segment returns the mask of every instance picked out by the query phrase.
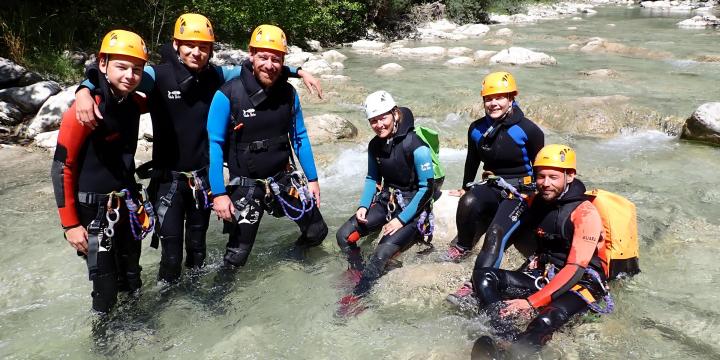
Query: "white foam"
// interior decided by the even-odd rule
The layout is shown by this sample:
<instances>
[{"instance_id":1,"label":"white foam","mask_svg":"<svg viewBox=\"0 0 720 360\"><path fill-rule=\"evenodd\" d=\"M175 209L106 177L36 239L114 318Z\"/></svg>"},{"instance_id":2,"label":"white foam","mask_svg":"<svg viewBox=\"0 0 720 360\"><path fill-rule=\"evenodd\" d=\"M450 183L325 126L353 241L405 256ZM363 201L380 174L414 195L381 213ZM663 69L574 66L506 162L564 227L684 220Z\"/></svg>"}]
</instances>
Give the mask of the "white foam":
<instances>
[{"instance_id":1,"label":"white foam","mask_svg":"<svg viewBox=\"0 0 720 360\"><path fill-rule=\"evenodd\" d=\"M457 162L464 161L466 157L467 150L463 150L450 148L441 148L439 153L441 162L443 163L453 163Z\"/></svg>"},{"instance_id":2,"label":"white foam","mask_svg":"<svg viewBox=\"0 0 720 360\"><path fill-rule=\"evenodd\" d=\"M319 171L323 182L323 186L346 186L348 181L357 182L358 177L364 177L367 170L367 154L365 146L358 145L352 148L342 151L334 162L330 165Z\"/></svg>"}]
</instances>

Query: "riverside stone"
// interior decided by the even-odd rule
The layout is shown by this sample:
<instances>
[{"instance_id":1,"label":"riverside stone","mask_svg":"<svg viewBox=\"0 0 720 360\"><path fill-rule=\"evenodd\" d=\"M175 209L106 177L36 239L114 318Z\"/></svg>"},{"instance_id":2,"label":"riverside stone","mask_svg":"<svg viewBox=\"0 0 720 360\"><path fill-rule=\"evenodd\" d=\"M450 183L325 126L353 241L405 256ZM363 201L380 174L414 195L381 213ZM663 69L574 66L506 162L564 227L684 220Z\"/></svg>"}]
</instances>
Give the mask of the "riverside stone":
<instances>
[{"instance_id":1,"label":"riverside stone","mask_svg":"<svg viewBox=\"0 0 720 360\"><path fill-rule=\"evenodd\" d=\"M466 66L474 64L474 59L470 57L461 56L463 57L458 57L450 59L451 60L446 61L444 65L453 67L457 67Z\"/></svg>"},{"instance_id":2,"label":"riverside stone","mask_svg":"<svg viewBox=\"0 0 720 360\"><path fill-rule=\"evenodd\" d=\"M592 78L610 78L618 76L617 72L611 69L597 69L595 70L585 71L581 71L580 74Z\"/></svg>"},{"instance_id":3,"label":"riverside stone","mask_svg":"<svg viewBox=\"0 0 720 360\"><path fill-rule=\"evenodd\" d=\"M513 47L503 50L490 58L490 64L511 64L515 65L534 64L553 65L557 64L557 60L553 57L541 52L536 52L525 48L517 47Z\"/></svg>"},{"instance_id":4,"label":"riverside stone","mask_svg":"<svg viewBox=\"0 0 720 360\"><path fill-rule=\"evenodd\" d=\"M302 69L314 75L329 74L333 72L333 69L328 62L323 59L317 59L315 60L311 60L306 62L302 65Z\"/></svg>"},{"instance_id":5,"label":"riverside stone","mask_svg":"<svg viewBox=\"0 0 720 360\"><path fill-rule=\"evenodd\" d=\"M8 59L0 57L0 88L5 88L10 85L15 83L28 71L20 65L19 65Z\"/></svg>"},{"instance_id":6,"label":"riverside stone","mask_svg":"<svg viewBox=\"0 0 720 360\"><path fill-rule=\"evenodd\" d=\"M474 58L477 60L485 60L490 58L494 55L497 54L497 51L483 50L477 50L474 54Z\"/></svg>"},{"instance_id":7,"label":"riverside stone","mask_svg":"<svg viewBox=\"0 0 720 360\"><path fill-rule=\"evenodd\" d=\"M513 31L511 29L507 28L500 28L502 29L498 29L495 33L496 36L511 36L513 35Z\"/></svg>"},{"instance_id":8,"label":"riverside stone","mask_svg":"<svg viewBox=\"0 0 720 360\"><path fill-rule=\"evenodd\" d=\"M446 53L446 49L442 47L436 46L426 46L428 47L406 48L397 48L392 50L391 53L396 56L415 57L443 57Z\"/></svg>"},{"instance_id":9,"label":"riverside stone","mask_svg":"<svg viewBox=\"0 0 720 360\"><path fill-rule=\"evenodd\" d=\"M336 50L329 50L322 53L322 58L324 59L328 62L341 62L347 59L347 56Z\"/></svg>"},{"instance_id":10,"label":"riverside stone","mask_svg":"<svg viewBox=\"0 0 720 360\"><path fill-rule=\"evenodd\" d=\"M57 145L57 138L60 130L55 130L48 132L41 133L34 137L36 146L50 150L50 152L53 152Z\"/></svg>"},{"instance_id":11,"label":"riverside stone","mask_svg":"<svg viewBox=\"0 0 720 360\"><path fill-rule=\"evenodd\" d=\"M28 114L35 113L46 100L51 96L56 94L62 90L59 84L53 81L43 81L28 86L11 88L0 90L0 100L12 103L22 110L23 114Z\"/></svg>"},{"instance_id":12,"label":"riverside stone","mask_svg":"<svg viewBox=\"0 0 720 360\"><path fill-rule=\"evenodd\" d=\"M342 139L351 139L357 136L358 132L357 128L352 123L340 116L332 114L324 114L322 115L312 116L305 118L305 123L308 130L308 134L314 143L320 144Z\"/></svg>"},{"instance_id":13,"label":"riverside stone","mask_svg":"<svg viewBox=\"0 0 720 360\"><path fill-rule=\"evenodd\" d=\"M452 47L454 48L449 48L447 51L448 55L453 56L462 56L468 53L472 52L472 49L465 47Z\"/></svg>"},{"instance_id":14,"label":"riverside stone","mask_svg":"<svg viewBox=\"0 0 720 360\"><path fill-rule=\"evenodd\" d=\"M359 40L352 43L351 46L353 50L358 50L362 51L373 50L375 51L384 49L387 45L383 42L368 40Z\"/></svg>"},{"instance_id":15,"label":"riverside stone","mask_svg":"<svg viewBox=\"0 0 720 360\"><path fill-rule=\"evenodd\" d=\"M720 19L712 15L699 15L686 20L677 23L678 27L691 29L695 28L720 27Z\"/></svg>"},{"instance_id":16,"label":"riverside stone","mask_svg":"<svg viewBox=\"0 0 720 360\"><path fill-rule=\"evenodd\" d=\"M13 104L4 101L0 101L0 124L4 127L9 127L14 126L22 122L23 118L23 114L20 108Z\"/></svg>"},{"instance_id":17,"label":"riverside stone","mask_svg":"<svg viewBox=\"0 0 720 360\"><path fill-rule=\"evenodd\" d=\"M72 104L75 100L75 92L78 86L71 86L56 94L47 99L33 119L31 121L26 131L26 136L33 139L37 134L49 131L58 128L62 119L64 112L69 109Z\"/></svg>"},{"instance_id":18,"label":"riverside stone","mask_svg":"<svg viewBox=\"0 0 720 360\"><path fill-rule=\"evenodd\" d=\"M375 71L376 73L380 74L389 75L397 73L404 70L404 67L396 63L389 63L383 65Z\"/></svg>"},{"instance_id":19,"label":"riverside stone","mask_svg":"<svg viewBox=\"0 0 720 360\"><path fill-rule=\"evenodd\" d=\"M681 137L683 139L698 141L718 146L720 146L720 102L712 102L703 104L688 118L682 128Z\"/></svg>"}]
</instances>

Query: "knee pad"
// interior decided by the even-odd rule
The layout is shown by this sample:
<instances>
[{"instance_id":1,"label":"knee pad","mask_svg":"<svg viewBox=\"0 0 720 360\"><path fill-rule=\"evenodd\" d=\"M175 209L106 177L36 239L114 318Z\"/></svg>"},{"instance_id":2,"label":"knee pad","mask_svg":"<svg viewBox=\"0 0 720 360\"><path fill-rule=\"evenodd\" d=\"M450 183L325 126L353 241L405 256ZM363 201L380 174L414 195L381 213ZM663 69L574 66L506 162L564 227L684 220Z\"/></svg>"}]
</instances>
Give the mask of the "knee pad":
<instances>
[{"instance_id":1,"label":"knee pad","mask_svg":"<svg viewBox=\"0 0 720 360\"><path fill-rule=\"evenodd\" d=\"M238 266L244 266L246 263L249 256L249 250L238 248L226 248L226 252L224 256L224 261L226 265Z\"/></svg>"},{"instance_id":2,"label":"knee pad","mask_svg":"<svg viewBox=\"0 0 720 360\"><path fill-rule=\"evenodd\" d=\"M117 292L118 292L115 274L100 274L96 276L95 280L93 280L93 290L91 294L92 298L92 309L101 313L109 313L112 308L117 302Z\"/></svg>"}]
</instances>

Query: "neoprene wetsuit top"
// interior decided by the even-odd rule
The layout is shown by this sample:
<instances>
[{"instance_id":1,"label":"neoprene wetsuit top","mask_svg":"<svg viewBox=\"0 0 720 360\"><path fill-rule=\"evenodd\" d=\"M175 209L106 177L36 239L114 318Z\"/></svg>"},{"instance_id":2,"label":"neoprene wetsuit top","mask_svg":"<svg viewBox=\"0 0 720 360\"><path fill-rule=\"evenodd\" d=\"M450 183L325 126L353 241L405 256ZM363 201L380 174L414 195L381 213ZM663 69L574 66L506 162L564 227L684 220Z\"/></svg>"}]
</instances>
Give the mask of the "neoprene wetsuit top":
<instances>
[{"instance_id":1,"label":"neoprene wetsuit top","mask_svg":"<svg viewBox=\"0 0 720 360\"><path fill-rule=\"evenodd\" d=\"M432 196L432 184L434 177L433 166L430 149L414 132L414 117L409 109L401 107L402 119L398 126L397 132L389 141L375 136L370 142L368 148L368 170L362 195L360 201L360 207L369 208L376 191L376 184L383 184L384 190L389 187L410 193L415 192L414 196L398 216L401 223L406 224L423 210Z\"/></svg>"}]
</instances>

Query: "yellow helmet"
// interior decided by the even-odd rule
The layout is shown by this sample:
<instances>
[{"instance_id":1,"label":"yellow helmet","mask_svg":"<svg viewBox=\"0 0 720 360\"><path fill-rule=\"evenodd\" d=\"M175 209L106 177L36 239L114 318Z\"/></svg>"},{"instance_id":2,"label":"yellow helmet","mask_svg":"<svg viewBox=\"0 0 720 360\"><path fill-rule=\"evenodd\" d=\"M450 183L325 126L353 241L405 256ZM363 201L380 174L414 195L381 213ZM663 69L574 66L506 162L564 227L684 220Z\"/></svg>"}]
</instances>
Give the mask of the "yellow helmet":
<instances>
[{"instance_id":1,"label":"yellow helmet","mask_svg":"<svg viewBox=\"0 0 720 360\"><path fill-rule=\"evenodd\" d=\"M576 154L574 150L568 146L559 144L551 144L545 146L538 152L533 165L535 167L551 167L565 169L576 169Z\"/></svg>"},{"instance_id":2,"label":"yellow helmet","mask_svg":"<svg viewBox=\"0 0 720 360\"><path fill-rule=\"evenodd\" d=\"M277 50L287 54L288 51L287 46L287 40L285 34L282 29L273 25L264 24L257 27L253 32L251 37L249 46L252 48L260 48Z\"/></svg>"},{"instance_id":3,"label":"yellow helmet","mask_svg":"<svg viewBox=\"0 0 720 360\"><path fill-rule=\"evenodd\" d=\"M125 55L141 59L147 62L149 55L145 43L141 37L135 33L124 30L112 30L104 36L99 53L99 57L110 54Z\"/></svg>"},{"instance_id":4,"label":"yellow helmet","mask_svg":"<svg viewBox=\"0 0 720 360\"><path fill-rule=\"evenodd\" d=\"M484 79L482 85L481 96L483 97L496 94L510 93L514 96L517 96L518 92L516 83L514 78L509 72L494 72L487 75Z\"/></svg>"},{"instance_id":5,"label":"yellow helmet","mask_svg":"<svg viewBox=\"0 0 720 360\"><path fill-rule=\"evenodd\" d=\"M178 40L197 41L214 42L215 40L212 26L209 20L205 16L198 14L188 13L182 15L176 20L173 37Z\"/></svg>"}]
</instances>

